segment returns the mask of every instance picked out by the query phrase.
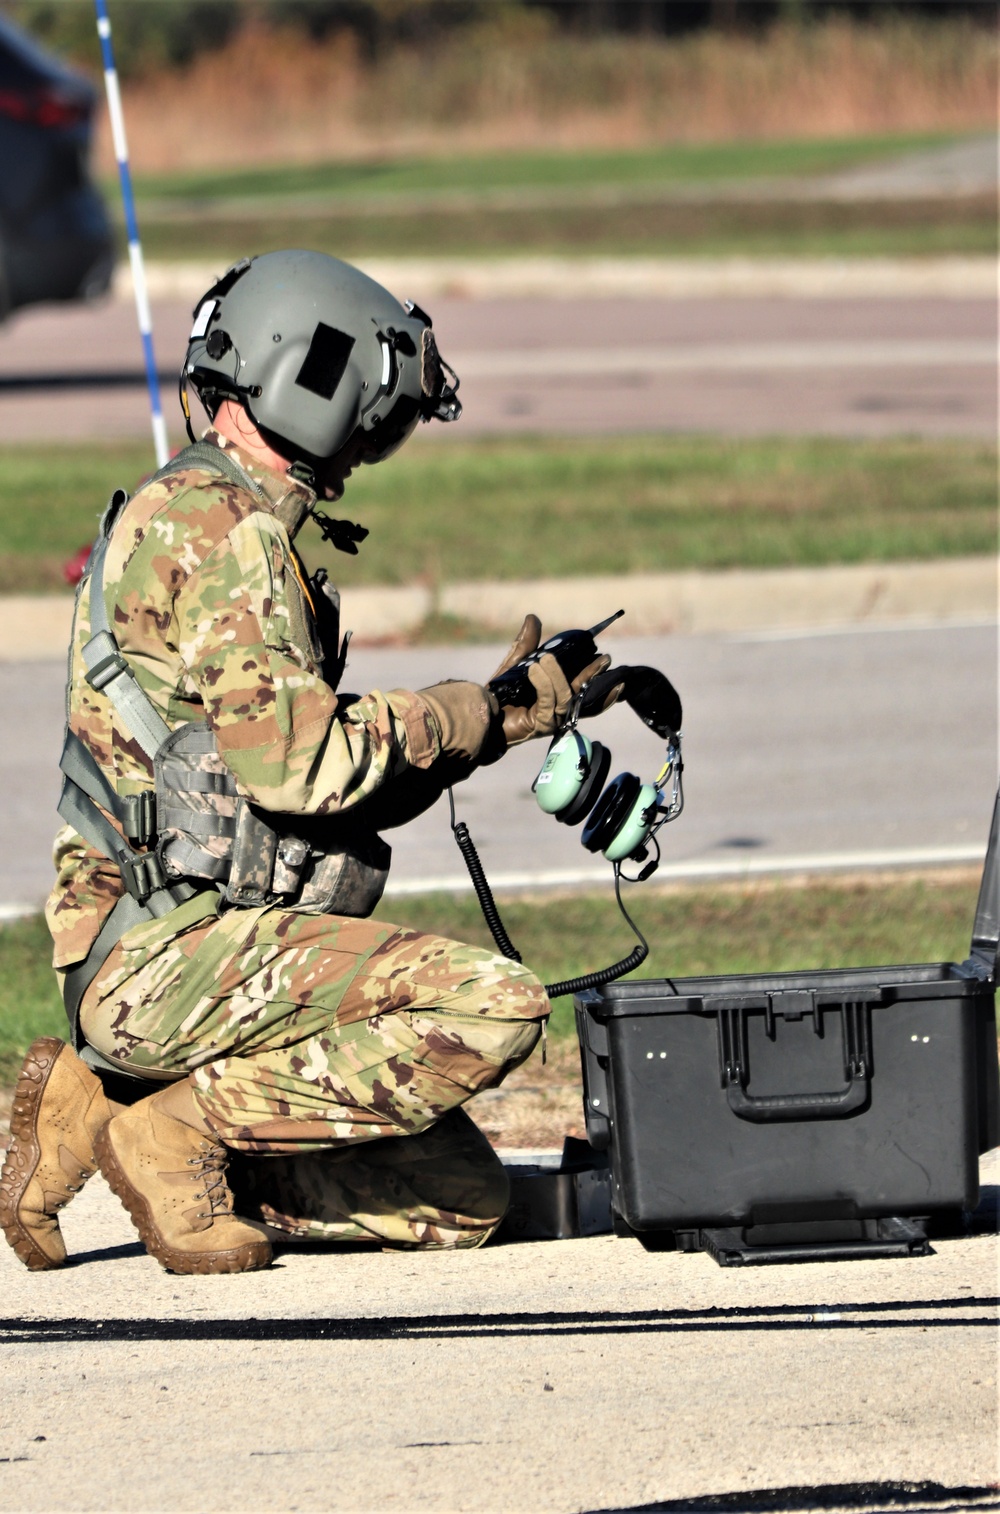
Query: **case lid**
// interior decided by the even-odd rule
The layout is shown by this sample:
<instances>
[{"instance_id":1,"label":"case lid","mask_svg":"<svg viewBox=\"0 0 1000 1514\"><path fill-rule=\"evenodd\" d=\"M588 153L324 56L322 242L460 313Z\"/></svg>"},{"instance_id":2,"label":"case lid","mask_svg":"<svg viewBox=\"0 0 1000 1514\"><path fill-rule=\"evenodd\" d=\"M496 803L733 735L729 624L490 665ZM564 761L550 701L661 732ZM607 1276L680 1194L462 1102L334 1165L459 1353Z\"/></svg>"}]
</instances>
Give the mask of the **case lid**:
<instances>
[{"instance_id":1,"label":"case lid","mask_svg":"<svg viewBox=\"0 0 1000 1514\"><path fill-rule=\"evenodd\" d=\"M1000 938L1000 789L994 807L989 840L973 929L969 965L977 969L985 969L987 977L995 978L997 969L998 942Z\"/></svg>"}]
</instances>

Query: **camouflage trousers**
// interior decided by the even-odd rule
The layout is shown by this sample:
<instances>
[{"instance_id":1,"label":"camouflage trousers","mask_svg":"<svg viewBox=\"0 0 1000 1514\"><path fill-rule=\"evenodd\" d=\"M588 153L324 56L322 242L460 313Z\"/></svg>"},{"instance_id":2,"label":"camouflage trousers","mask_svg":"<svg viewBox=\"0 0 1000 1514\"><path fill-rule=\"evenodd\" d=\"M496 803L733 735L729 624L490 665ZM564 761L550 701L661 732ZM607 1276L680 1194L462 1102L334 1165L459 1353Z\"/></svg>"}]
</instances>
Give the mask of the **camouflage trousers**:
<instances>
[{"instance_id":1,"label":"camouflage trousers","mask_svg":"<svg viewBox=\"0 0 1000 1514\"><path fill-rule=\"evenodd\" d=\"M434 1249L475 1247L485 1242L502 1220L509 1203L509 1183L505 1169L483 1134L463 1108L455 1108L424 1130L412 1135L294 1156L259 1157L234 1153L229 1172L239 1213L264 1222L286 1240L376 1242L386 1245Z\"/></svg>"},{"instance_id":2,"label":"camouflage trousers","mask_svg":"<svg viewBox=\"0 0 1000 1514\"><path fill-rule=\"evenodd\" d=\"M265 1219L290 1233L317 1239L375 1239L396 1244L475 1245L486 1239L506 1209L506 1179L492 1148L459 1107L479 1090L494 1086L531 1054L550 1006L542 986L528 970L489 951L374 920L309 915L269 908L206 916L195 899L177 911L178 930L166 941L159 922L126 933L86 993L80 1017L86 1039L105 1056L153 1080L189 1079L203 1116L229 1148L264 1160L238 1164Z\"/></svg>"}]
</instances>

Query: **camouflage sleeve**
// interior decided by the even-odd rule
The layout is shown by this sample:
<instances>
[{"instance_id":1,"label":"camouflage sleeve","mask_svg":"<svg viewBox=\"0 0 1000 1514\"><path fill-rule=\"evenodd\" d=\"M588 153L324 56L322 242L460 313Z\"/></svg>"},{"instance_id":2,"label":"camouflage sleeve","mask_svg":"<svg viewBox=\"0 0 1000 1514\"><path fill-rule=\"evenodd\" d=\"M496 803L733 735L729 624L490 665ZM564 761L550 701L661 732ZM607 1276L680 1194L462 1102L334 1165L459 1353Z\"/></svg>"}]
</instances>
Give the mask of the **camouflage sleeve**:
<instances>
[{"instance_id":1,"label":"camouflage sleeve","mask_svg":"<svg viewBox=\"0 0 1000 1514\"><path fill-rule=\"evenodd\" d=\"M373 692L345 706L320 676L304 589L282 525L271 517L259 512L238 523L191 574L176 600L180 655L201 696L221 754L247 795L270 812L328 814L356 805L408 766L428 768L441 752L441 737L433 716L419 696L407 691Z\"/></svg>"},{"instance_id":2,"label":"camouflage sleeve","mask_svg":"<svg viewBox=\"0 0 1000 1514\"><path fill-rule=\"evenodd\" d=\"M116 865L91 848L69 825L60 827L53 844L53 856L57 877L44 910L54 947L53 965L58 969L82 960L88 953L95 937L122 892L121 876Z\"/></svg>"}]
</instances>

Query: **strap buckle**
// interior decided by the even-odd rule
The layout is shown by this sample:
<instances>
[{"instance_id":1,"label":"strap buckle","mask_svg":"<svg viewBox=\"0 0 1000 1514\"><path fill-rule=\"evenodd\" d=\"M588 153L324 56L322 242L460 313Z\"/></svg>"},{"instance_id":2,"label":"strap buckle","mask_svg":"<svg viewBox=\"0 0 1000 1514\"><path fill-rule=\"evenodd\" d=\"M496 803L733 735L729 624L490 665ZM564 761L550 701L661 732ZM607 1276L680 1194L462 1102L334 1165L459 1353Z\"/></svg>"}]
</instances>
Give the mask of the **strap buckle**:
<instances>
[{"instance_id":1,"label":"strap buckle","mask_svg":"<svg viewBox=\"0 0 1000 1514\"><path fill-rule=\"evenodd\" d=\"M118 853L117 860L123 882L129 894L140 904L145 904L152 894L163 888L167 882L167 876L160 858L155 852L132 855L123 850Z\"/></svg>"},{"instance_id":2,"label":"strap buckle","mask_svg":"<svg viewBox=\"0 0 1000 1514\"><path fill-rule=\"evenodd\" d=\"M88 683L92 688L98 691L102 690L117 676L124 673L132 677L130 667L121 654L116 648L88 670L85 676Z\"/></svg>"}]
</instances>

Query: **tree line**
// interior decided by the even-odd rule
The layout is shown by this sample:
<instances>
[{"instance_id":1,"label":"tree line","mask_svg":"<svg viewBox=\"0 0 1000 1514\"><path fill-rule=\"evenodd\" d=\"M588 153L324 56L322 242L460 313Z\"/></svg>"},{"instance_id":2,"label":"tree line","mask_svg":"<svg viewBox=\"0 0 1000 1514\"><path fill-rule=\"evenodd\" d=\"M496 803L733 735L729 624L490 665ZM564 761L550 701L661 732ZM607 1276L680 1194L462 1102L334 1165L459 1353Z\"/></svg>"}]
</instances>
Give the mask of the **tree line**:
<instances>
[{"instance_id":1,"label":"tree line","mask_svg":"<svg viewBox=\"0 0 1000 1514\"><path fill-rule=\"evenodd\" d=\"M186 65L200 54L224 47L242 27L251 25L294 30L318 42L344 30L354 35L362 56L373 62L399 47L433 48L436 43L454 40L463 29L521 19L545 24L552 32L579 35L630 34L679 35L709 28L758 32L784 20L806 25L838 15L873 24L904 14L946 23L962 16L995 25L997 0L109 0L119 68L125 77ZM0 0L0 10L45 44L73 60L93 66L95 50L93 0Z\"/></svg>"}]
</instances>

